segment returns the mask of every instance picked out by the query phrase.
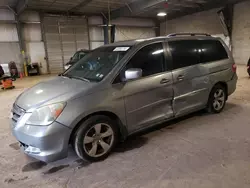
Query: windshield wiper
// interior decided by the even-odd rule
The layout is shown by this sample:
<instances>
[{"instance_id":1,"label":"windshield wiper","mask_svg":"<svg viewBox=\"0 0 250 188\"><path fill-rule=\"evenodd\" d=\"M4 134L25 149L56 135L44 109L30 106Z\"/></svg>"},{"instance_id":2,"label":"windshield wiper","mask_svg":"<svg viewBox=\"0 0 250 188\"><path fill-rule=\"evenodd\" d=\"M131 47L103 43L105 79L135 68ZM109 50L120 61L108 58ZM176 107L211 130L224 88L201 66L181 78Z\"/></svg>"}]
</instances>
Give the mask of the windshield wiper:
<instances>
[{"instance_id":1,"label":"windshield wiper","mask_svg":"<svg viewBox=\"0 0 250 188\"><path fill-rule=\"evenodd\" d=\"M86 82L90 82L90 80L86 79L86 78L74 76L66 75L62 75L62 76L72 79L76 79L81 80Z\"/></svg>"}]
</instances>

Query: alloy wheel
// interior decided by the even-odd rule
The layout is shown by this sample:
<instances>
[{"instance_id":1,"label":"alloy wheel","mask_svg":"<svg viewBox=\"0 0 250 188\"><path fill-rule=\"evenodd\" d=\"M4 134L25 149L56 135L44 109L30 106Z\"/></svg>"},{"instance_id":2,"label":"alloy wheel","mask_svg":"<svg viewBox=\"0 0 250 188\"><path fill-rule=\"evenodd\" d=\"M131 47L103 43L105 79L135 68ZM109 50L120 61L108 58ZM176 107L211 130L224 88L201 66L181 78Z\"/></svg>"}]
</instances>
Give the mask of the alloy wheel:
<instances>
[{"instance_id":1,"label":"alloy wheel","mask_svg":"<svg viewBox=\"0 0 250 188\"><path fill-rule=\"evenodd\" d=\"M85 151L89 156L94 157L99 157L105 154L109 151L113 144L114 140L114 132L110 125L103 123L99 123L97 124L96 124L89 129L85 135L83 141L83 146Z\"/></svg>"},{"instance_id":2,"label":"alloy wheel","mask_svg":"<svg viewBox=\"0 0 250 188\"><path fill-rule=\"evenodd\" d=\"M224 105L225 101L225 94L223 90L222 89L218 89L214 94L214 98L213 105L214 109L218 111L222 109Z\"/></svg>"}]
</instances>

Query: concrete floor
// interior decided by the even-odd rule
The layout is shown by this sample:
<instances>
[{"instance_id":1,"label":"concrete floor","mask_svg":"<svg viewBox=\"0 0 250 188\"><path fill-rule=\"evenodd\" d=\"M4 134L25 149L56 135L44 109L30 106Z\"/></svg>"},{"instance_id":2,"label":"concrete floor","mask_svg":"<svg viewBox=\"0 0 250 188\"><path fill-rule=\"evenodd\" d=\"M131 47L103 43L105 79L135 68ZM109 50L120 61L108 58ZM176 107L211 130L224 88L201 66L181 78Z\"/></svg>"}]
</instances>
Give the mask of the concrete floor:
<instances>
[{"instance_id":1,"label":"concrete floor","mask_svg":"<svg viewBox=\"0 0 250 188\"><path fill-rule=\"evenodd\" d=\"M124 143L118 146L116 150L109 158L104 161L91 164L85 163L79 160L71 149L68 158L54 163L46 164L27 157L19 151L19 146L15 139L11 134L8 121L8 118L12 104L17 96L26 88L33 85L39 81L48 79L48 76L28 78L14 82L17 88L14 90L0 92L0 102L1 106L0 113L0 140L1 144L0 151L0 188L9 187L27 188L31 187L62 188L67 187L80 188L84 187L93 188L97 187L108 188L149 188L153 187L158 188L239 188L250 187L250 88L248 85L250 81L246 73L245 66L240 66L238 69L239 79L237 91L234 95L230 97L225 109L221 114L215 115L206 114L201 112L195 113L187 117L161 125L150 132L145 133L129 139Z\"/></svg>"}]
</instances>

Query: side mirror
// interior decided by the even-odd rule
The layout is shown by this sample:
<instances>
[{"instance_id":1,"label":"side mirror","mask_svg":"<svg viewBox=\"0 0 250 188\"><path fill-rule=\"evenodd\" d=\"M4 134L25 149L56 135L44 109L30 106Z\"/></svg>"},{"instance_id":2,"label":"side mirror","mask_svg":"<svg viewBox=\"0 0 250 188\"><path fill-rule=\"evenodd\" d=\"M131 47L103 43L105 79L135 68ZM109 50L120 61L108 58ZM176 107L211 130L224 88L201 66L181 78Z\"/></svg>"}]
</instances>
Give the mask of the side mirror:
<instances>
[{"instance_id":1,"label":"side mirror","mask_svg":"<svg viewBox=\"0 0 250 188\"><path fill-rule=\"evenodd\" d=\"M125 75L126 81L128 80L132 80L137 79L142 77L142 69L136 68L131 68L125 71Z\"/></svg>"},{"instance_id":2,"label":"side mirror","mask_svg":"<svg viewBox=\"0 0 250 188\"><path fill-rule=\"evenodd\" d=\"M71 56L70 61L72 61L73 57L72 58Z\"/></svg>"}]
</instances>

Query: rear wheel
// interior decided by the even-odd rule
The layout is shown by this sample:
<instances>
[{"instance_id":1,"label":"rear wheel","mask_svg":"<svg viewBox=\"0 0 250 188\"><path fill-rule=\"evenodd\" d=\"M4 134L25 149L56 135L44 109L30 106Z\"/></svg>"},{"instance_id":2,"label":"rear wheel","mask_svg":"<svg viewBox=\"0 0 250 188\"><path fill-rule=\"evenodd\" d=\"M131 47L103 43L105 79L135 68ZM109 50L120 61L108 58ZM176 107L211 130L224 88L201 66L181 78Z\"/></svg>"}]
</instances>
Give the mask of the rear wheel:
<instances>
[{"instance_id":1,"label":"rear wheel","mask_svg":"<svg viewBox=\"0 0 250 188\"><path fill-rule=\"evenodd\" d=\"M90 118L83 122L79 129L77 131L75 135L74 142L74 147L77 154L81 159L92 162L97 161L99 161L105 159L110 153L115 146L117 142L118 138L118 131L117 127L116 122L112 120L108 117L106 116L98 115L96 116L90 117Z\"/></svg>"},{"instance_id":2,"label":"rear wheel","mask_svg":"<svg viewBox=\"0 0 250 188\"><path fill-rule=\"evenodd\" d=\"M219 113L224 109L227 97L227 95L225 87L223 85L217 84L219 85L215 85L210 94L208 102L207 107L208 112L217 113Z\"/></svg>"}]
</instances>

